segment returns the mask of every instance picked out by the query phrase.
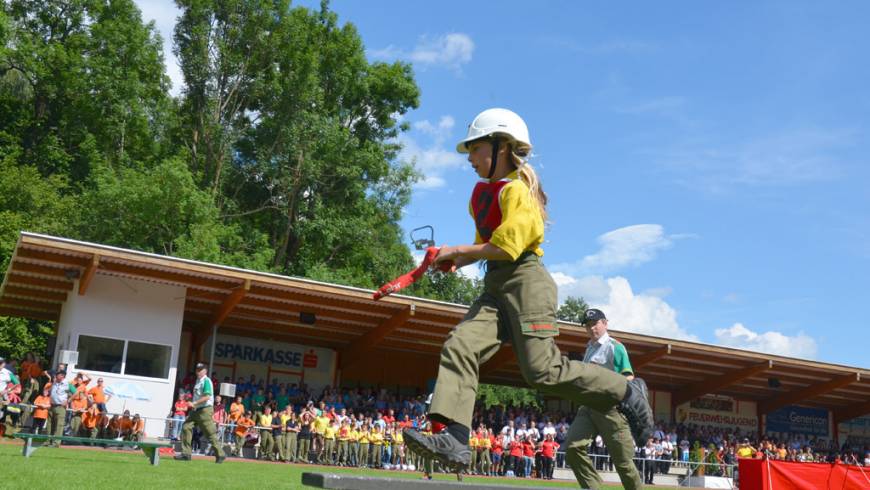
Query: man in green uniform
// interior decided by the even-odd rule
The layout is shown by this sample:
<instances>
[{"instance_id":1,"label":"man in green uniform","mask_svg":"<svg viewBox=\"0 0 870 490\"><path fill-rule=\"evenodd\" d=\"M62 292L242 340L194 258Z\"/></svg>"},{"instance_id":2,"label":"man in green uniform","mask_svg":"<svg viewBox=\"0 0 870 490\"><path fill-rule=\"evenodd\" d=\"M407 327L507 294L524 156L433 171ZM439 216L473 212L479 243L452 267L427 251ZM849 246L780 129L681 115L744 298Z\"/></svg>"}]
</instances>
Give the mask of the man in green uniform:
<instances>
[{"instance_id":1,"label":"man in green uniform","mask_svg":"<svg viewBox=\"0 0 870 490\"><path fill-rule=\"evenodd\" d=\"M272 435L272 421L273 417L270 404L263 407L264 413L260 415L257 421L258 428L260 426L259 433L260 440L259 455L260 459L270 460L274 459L272 452L274 448L274 441Z\"/></svg>"},{"instance_id":2,"label":"man in green uniform","mask_svg":"<svg viewBox=\"0 0 870 490\"><path fill-rule=\"evenodd\" d=\"M627 490L642 489L642 482L638 471L632 460L635 443L624 415L614 408L600 412L581 406L568 431L564 445L566 449L566 461L573 471L581 487L596 490L601 487L602 481L596 470L595 465L587 453L590 444L598 434L602 436L623 486ZM604 313L597 309L587 309L584 318L584 325L591 336L582 362L596 364L623 375L630 379L634 377L628 354L624 346L607 333L608 323Z\"/></svg>"},{"instance_id":3,"label":"man in green uniform","mask_svg":"<svg viewBox=\"0 0 870 490\"><path fill-rule=\"evenodd\" d=\"M192 434L194 425L199 428L202 433L208 439L215 451L216 463L220 464L224 461L225 457L221 444L216 435L217 429L213 419L214 390L212 381L207 375L207 366L199 362L196 366L197 381L194 388L192 401L186 419L182 426L182 454L176 455L174 459L189 461L191 457L192 447Z\"/></svg>"}]
</instances>

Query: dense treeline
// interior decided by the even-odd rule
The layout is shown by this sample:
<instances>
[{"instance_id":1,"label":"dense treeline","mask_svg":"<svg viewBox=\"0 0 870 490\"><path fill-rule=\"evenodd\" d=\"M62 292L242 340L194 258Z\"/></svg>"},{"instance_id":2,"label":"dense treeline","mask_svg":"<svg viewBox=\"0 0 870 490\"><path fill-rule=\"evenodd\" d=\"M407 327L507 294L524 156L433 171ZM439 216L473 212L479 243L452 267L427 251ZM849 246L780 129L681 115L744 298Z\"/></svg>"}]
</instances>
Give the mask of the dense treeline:
<instances>
[{"instance_id":1,"label":"dense treeline","mask_svg":"<svg viewBox=\"0 0 870 490\"><path fill-rule=\"evenodd\" d=\"M5 270L20 230L29 230L158 253L372 288L414 266L398 221L418 176L411 162L398 161L397 134L406 129L398 118L419 105L419 93L410 64L368 62L361 38L352 24L342 24L324 1L319 10L290 6L287 0L176 0L181 12L171 40L185 81L177 98L170 95L161 40L153 23L145 23L133 0L5 0L0 11L0 266ZM5 318L0 319L0 354L20 355L26 349L45 346L45 324ZM409 293L469 304L479 287L461 275L427 277Z\"/></svg>"}]
</instances>

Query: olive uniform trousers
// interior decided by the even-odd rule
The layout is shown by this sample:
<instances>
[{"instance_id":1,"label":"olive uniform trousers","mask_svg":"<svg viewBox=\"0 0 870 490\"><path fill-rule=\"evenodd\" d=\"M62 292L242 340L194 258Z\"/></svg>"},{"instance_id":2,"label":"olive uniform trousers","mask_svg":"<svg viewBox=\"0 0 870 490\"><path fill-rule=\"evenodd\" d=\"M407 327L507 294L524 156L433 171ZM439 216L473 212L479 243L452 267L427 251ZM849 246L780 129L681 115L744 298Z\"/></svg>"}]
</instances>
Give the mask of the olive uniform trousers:
<instances>
[{"instance_id":1,"label":"olive uniform trousers","mask_svg":"<svg viewBox=\"0 0 870 490\"><path fill-rule=\"evenodd\" d=\"M536 254L524 253L516 262L500 261L489 261L484 279L484 292L469 309L463 321L452 330L441 351L438 374L430 410L434 414L470 427L477 390L480 366L492 357L506 340L511 342L523 377L532 388L544 394L561 398L605 412L612 408L624 398L627 390L627 381L624 376L596 365L570 360L562 355L554 340L558 332L556 320L557 286Z\"/></svg>"},{"instance_id":2,"label":"olive uniform trousers","mask_svg":"<svg viewBox=\"0 0 870 490\"><path fill-rule=\"evenodd\" d=\"M285 461L290 462L296 462L297 456L297 432L289 431L284 433L284 455Z\"/></svg>"},{"instance_id":3,"label":"olive uniform trousers","mask_svg":"<svg viewBox=\"0 0 870 490\"><path fill-rule=\"evenodd\" d=\"M604 413L597 412L582 406L568 430L565 441L566 461L574 473L581 487L596 490L602 487L602 481L591 458L588 454L588 448L598 434L602 436L623 486L627 490L637 490L643 487L640 475L633 461L635 444L627 421L624 416L614 408Z\"/></svg>"},{"instance_id":4,"label":"olive uniform trousers","mask_svg":"<svg viewBox=\"0 0 870 490\"><path fill-rule=\"evenodd\" d=\"M205 406L200 408L189 411L187 416L182 426L182 442L181 446L183 456L191 457L192 450L192 435L194 425L199 428L202 433L208 440L215 451L216 456L220 457L224 456L222 446L216 434L217 430L213 417L213 406Z\"/></svg>"}]
</instances>

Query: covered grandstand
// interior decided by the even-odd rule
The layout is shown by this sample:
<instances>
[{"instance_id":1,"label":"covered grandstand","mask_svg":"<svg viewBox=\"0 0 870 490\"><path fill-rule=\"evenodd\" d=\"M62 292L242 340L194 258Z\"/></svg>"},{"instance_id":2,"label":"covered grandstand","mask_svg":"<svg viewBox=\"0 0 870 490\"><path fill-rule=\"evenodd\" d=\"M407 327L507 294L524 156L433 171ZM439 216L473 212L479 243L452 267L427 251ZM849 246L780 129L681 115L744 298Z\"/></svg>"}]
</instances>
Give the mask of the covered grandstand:
<instances>
[{"instance_id":1,"label":"covered grandstand","mask_svg":"<svg viewBox=\"0 0 870 490\"><path fill-rule=\"evenodd\" d=\"M188 371L195 359L211 360L217 371L233 379L247 372L239 367L246 362L260 364L267 377L277 374L328 384L404 387L423 390L435 376L440 348L449 332L467 312L464 306L399 295L373 302L371 291L36 234L22 232L0 289L0 315L54 321L56 335L55 358L62 349L82 350L83 336L99 335L128 342L148 341L149 321L161 323L162 340L152 341L167 347L168 362L165 376L154 386L172 391L179 372ZM612 330L611 334L626 345L637 373L646 379L654 393L652 402L657 416L672 420L686 415L678 408L707 395L734 401L733 413L753 422L763 432L765 415L793 405L827 411L830 436L836 440L839 424L870 413L870 371L865 368L832 364ZM520 385L524 384L510 346L506 345L481 368L481 382ZM589 337L581 326L563 322L557 342L564 353L582 352ZM280 354L299 357L291 363L245 357L245 346L255 353L258 346L304 346L295 356L288 347ZM110 320L100 315L108 304L116 311ZM307 373L319 365L320 379ZM321 363L310 364L308 356L319 356ZM149 320L147 308L161 310ZM137 305L125 314L123 305ZM143 302L145 290L154 292ZM101 321L107 325L88 331Z\"/></svg>"}]
</instances>

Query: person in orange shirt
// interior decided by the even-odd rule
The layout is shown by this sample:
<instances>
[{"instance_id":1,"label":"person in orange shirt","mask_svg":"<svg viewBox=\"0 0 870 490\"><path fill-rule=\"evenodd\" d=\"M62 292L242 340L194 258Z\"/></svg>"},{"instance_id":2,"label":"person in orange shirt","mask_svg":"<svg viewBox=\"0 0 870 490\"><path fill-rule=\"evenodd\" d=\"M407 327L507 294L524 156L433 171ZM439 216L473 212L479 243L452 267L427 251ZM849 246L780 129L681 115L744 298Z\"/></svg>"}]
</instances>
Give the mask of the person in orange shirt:
<instances>
[{"instance_id":1,"label":"person in orange shirt","mask_svg":"<svg viewBox=\"0 0 870 490\"><path fill-rule=\"evenodd\" d=\"M75 437L79 437L82 424L83 413L88 409L88 400L83 390L79 391L77 390L70 401L70 411L72 415L70 421L70 436Z\"/></svg>"},{"instance_id":2,"label":"person in orange shirt","mask_svg":"<svg viewBox=\"0 0 870 490\"><path fill-rule=\"evenodd\" d=\"M145 433L144 434L145 423L144 419L141 418L139 414L135 414L131 421L131 427L130 434L127 440L138 442L140 442L144 439Z\"/></svg>"},{"instance_id":3,"label":"person in orange shirt","mask_svg":"<svg viewBox=\"0 0 870 490\"><path fill-rule=\"evenodd\" d=\"M33 413L33 428L35 434L45 429L46 421L48 417L48 411L51 406L50 393L49 388L44 388L42 395L36 397L34 401L35 409Z\"/></svg>"},{"instance_id":4,"label":"person in orange shirt","mask_svg":"<svg viewBox=\"0 0 870 490\"><path fill-rule=\"evenodd\" d=\"M242 400L242 396L237 396L232 404L231 403L227 419L227 435L235 433L235 426L244 414L245 409Z\"/></svg>"},{"instance_id":5,"label":"person in orange shirt","mask_svg":"<svg viewBox=\"0 0 870 490\"><path fill-rule=\"evenodd\" d=\"M115 439L120 437L121 431L121 421L118 415L114 414L110 419L106 428L106 432L104 437L110 439Z\"/></svg>"},{"instance_id":6,"label":"person in orange shirt","mask_svg":"<svg viewBox=\"0 0 870 490\"><path fill-rule=\"evenodd\" d=\"M94 402L98 407L101 412L107 413L106 404L111 397L110 393L108 396L107 396L104 390L104 381L101 377L97 381L97 385L92 388L88 391L88 395L92 397Z\"/></svg>"},{"instance_id":7,"label":"person in orange shirt","mask_svg":"<svg viewBox=\"0 0 870 490\"><path fill-rule=\"evenodd\" d=\"M93 439L97 438L99 430L98 426L101 416L100 412L95 404L93 404L82 414L82 425L88 438Z\"/></svg>"},{"instance_id":8,"label":"person in orange shirt","mask_svg":"<svg viewBox=\"0 0 870 490\"><path fill-rule=\"evenodd\" d=\"M91 383L91 379L86 373L79 371L76 376L72 382L73 385L78 393L79 390L86 391L87 385Z\"/></svg>"},{"instance_id":9,"label":"person in orange shirt","mask_svg":"<svg viewBox=\"0 0 870 490\"><path fill-rule=\"evenodd\" d=\"M120 436L126 440L128 440L132 434L133 426L133 422L130 416L129 410L125 410L122 416L119 421L119 426Z\"/></svg>"},{"instance_id":10,"label":"person in orange shirt","mask_svg":"<svg viewBox=\"0 0 870 490\"><path fill-rule=\"evenodd\" d=\"M247 413L239 418L235 427L235 441L236 445L235 452L235 456L241 457L242 453L242 449L246 440L246 436L250 428L254 427L255 423L251 417L253 415L249 410Z\"/></svg>"},{"instance_id":11,"label":"person in orange shirt","mask_svg":"<svg viewBox=\"0 0 870 490\"><path fill-rule=\"evenodd\" d=\"M101 438L111 438L111 432L109 428L110 420L108 416L105 412L101 412L98 407L96 408L97 420L97 432ZM93 406L96 407L96 404Z\"/></svg>"}]
</instances>

